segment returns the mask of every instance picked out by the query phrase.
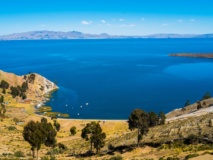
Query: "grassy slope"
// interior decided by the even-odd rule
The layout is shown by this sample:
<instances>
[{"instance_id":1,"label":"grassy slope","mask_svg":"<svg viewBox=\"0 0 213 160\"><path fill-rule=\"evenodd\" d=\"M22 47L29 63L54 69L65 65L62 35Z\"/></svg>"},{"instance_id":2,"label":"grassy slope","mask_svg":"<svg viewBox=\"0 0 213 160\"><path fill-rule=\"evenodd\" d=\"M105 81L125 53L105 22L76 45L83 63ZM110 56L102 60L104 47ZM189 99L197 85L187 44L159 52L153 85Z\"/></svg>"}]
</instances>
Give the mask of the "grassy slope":
<instances>
[{"instance_id":1,"label":"grassy slope","mask_svg":"<svg viewBox=\"0 0 213 160\"><path fill-rule=\"evenodd\" d=\"M30 152L30 147L28 143L23 140L22 133L23 127L28 121L33 120L38 121L42 118L34 114L34 109L33 105L27 104L17 103L12 100L10 96L6 96L6 99L11 102L7 107L6 118L0 123L0 140L1 144L0 149L0 154L5 153L13 153L16 151L23 151L27 156ZM211 138L211 134L209 134L213 132L213 127L209 127L209 121L213 118L213 114L208 114L194 118L189 118L185 120L180 120L163 125L151 128L148 134L143 138L143 142L151 143L149 142L161 143L165 142L169 140L176 139L181 135L185 137L192 133L196 134L207 135ZM90 121L82 120L70 120L58 119L58 121L61 125L61 129L58 133L57 137L57 141L63 143L69 148L64 154L58 155L59 159L67 159L76 158L69 155L84 154L89 148L89 143L81 139L80 135L81 133L81 129ZM128 124L124 121L100 121L101 126L103 130L107 135L106 145L102 150L103 153L108 150L108 145L110 144L116 147L135 144L136 140L136 133L128 131ZM156 148L146 147L144 148L134 149L123 149L119 152L115 152L115 154L121 154L125 159L142 158L152 158L157 159L163 156L175 156L183 157L191 152L180 153L180 149L171 149L165 148L160 150ZM69 130L72 126L76 126L78 133L74 136L70 136ZM40 156L44 156L50 149L43 146L40 152ZM112 155L104 155L102 156L93 156L92 159L107 159ZM24 124L16 125L13 119L17 117L20 121L24 121ZM10 126L15 126L17 129L13 131L9 131L8 128ZM52 122L50 118L48 120Z\"/></svg>"}]
</instances>

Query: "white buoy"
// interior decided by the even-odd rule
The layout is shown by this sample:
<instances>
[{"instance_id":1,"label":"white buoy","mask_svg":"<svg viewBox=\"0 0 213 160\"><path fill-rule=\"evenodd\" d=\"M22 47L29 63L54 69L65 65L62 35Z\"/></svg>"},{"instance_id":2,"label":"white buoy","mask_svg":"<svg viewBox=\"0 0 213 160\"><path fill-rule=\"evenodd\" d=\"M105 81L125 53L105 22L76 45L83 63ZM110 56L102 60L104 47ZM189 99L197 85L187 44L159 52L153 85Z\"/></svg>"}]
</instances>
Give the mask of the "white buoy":
<instances>
[{"instance_id":1,"label":"white buoy","mask_svg":"<svg viewBox=\"0 0 213 160\"><path fill-rule=\"evenodd\" d=\"M87 106L90 104L88 103L84 104Z\"/></svg>"},{"instance_id":2,"label":"white buoy","mask_svg":"<svg viewBox=\"0 0 213 160\"><path fill-rule=\"evenodd\" d=\"M77 115L79 116L81 114L78 113Z\"/></svg>"},{"instance_id":3,"label":"white buoy","mask_svg":"<svg viewBox=\"0 0 213 160\"><path fill-rule=\"evenodd\" d=\"M67 103L66 106L68 106Z\"/></svg>"},{"instance_id":4,"label":"white buoy","mask_svg":"<svg viewBox=\"0 0 213 160\"><path fill-rule=\"evenodd\" d=\"M80 106L81 109L83 106Z\"/></svg>"}]
</instances>

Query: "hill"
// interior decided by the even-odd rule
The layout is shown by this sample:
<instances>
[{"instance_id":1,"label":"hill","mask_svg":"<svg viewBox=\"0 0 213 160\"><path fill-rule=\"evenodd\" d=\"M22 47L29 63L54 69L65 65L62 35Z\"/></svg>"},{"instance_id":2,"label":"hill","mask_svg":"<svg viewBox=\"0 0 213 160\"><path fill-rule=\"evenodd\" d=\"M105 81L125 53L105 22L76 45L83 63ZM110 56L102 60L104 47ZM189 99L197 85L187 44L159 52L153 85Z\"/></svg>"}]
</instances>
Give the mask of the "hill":
<instances>
[{"instance_id":1,"label":"hill","mask_svg":"<svg viewBox=\"0 0 213 160\"><path fill-rule=\"evenodd\" d=\"M9 96L12 91L11 92L11 87L18 88L16 89L20 92L24 92L25 95L26 93L26 98L22 98L19 96L18 95L13 98L15 98L17 102L26 99L34 100L38 102L41 102L45 100L47 94L59 88L54 84L54 83L42 76L38 74L34 73L32 73L21 76L16 75L12 73L8 73L0 70L0 84L2 81L6 81L9 85L8 89L6 89L6 91L5 96ZM24 91L20 91L20 87L22 90L23 84L26 84L27 88L25 92ZM3 93L0 94L4 95Z\"/></svg>"},{"instance_id":2,"label":"hill","mask_svg":"<svg viewBox=\"0 0 213 160\"><path fill-rule=\"evenodd\" d=\"M145 35L139 36L141 35L134 35L130 36L126 35L110 35L106 33L96 34L89 34L76 31L63 32L57 31L49 31L43 30L45 31L33 31L20 33L16 33L7 35L0 36L0 40L58 40L77 39L117 39L136 38L213 38L213 34L200 34L202 35L194 34L161 34Z\"/></svg>"}]
</instances>

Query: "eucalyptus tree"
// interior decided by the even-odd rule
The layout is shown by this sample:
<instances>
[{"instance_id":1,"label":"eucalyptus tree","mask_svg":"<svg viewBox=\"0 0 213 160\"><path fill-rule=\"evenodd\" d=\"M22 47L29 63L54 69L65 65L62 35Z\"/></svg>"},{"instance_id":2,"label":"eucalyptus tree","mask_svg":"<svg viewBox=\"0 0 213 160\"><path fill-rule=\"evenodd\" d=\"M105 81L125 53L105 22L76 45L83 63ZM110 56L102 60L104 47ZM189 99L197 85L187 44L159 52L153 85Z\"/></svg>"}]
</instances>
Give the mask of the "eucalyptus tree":
<instances>
[{"instance_id":1,"label":"eucalyptus tree","mask_svg":"<svg viewBox=\"0 0 213 160\"><path fill-rule=\"evenodd\" d=\"M134 130L137 129L137 145L139 148L139 143L143 136L144 135L148 132L149 128L149 115L144 111L140 109L137 109L133 110L129 117L128 122L129 128L130 130Z\"/></svg>"},{"instance_id":2,"label":"eucalyptus tree","mask_svg":"<svg viewBox=\"0 0 213 160\"><path fill-rule=\"evenodd\" d=\"M102 133L102 129L99 123L93 122L87 124L86 125L82 130L82 132L81 137L87 141L90 141L90 151L92 154L93 145L96 150L96 153L98 153L102 147L104 147L105 142L104 141L105 137L106 139L106 135L103 131Z\"/></svg>"}]
</instances>

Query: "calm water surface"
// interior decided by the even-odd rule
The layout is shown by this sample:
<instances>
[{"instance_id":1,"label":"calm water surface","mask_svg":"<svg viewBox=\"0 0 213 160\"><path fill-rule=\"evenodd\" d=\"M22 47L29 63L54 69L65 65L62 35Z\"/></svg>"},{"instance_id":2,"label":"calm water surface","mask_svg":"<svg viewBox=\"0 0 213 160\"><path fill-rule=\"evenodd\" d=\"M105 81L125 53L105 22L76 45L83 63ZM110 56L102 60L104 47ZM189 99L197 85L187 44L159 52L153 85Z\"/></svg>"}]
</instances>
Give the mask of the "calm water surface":
<instances>
[{"instance_id":1,"label":"calm water surface","mask_svg":"<svg viewBox=\"0 0 213 160\"><path fill-rule=\"evenodd\" d=\"M194 102L201 98L206 91L213 92L213 60L209 59L195 58L169 57L168 54L185 52L196 53L213 53L213 39L124 39L122 40L81 40L37 41L0 41L0 57L1 55L0 69L8 72L12 72L21 75L31 72L36 72L46 77L52 81L57 81L60 88L57 92L53 93L53 98L46 104L51 106L56 111L70 114L70 118L83 118L88 119L92 118L109 119L127 119L131 111L136 108L140 108L149 111L162 111L167 112L175 108L179 108L183 106L187 99Z\"/></svg>"}]
</instances>

